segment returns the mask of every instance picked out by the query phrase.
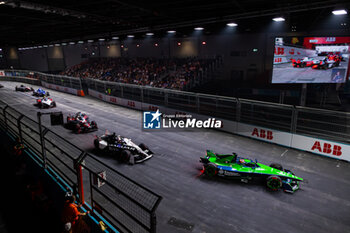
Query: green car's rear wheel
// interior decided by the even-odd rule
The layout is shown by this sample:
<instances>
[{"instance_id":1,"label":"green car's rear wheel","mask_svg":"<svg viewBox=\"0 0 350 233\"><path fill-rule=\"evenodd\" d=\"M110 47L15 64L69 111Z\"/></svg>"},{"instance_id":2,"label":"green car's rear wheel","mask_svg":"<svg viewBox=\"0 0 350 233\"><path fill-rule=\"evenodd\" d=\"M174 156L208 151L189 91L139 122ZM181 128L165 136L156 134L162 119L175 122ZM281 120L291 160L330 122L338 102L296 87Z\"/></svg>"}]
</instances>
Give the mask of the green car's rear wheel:
<instances>
[{"instance_id":1,"label":"green car's rear wheel","mask_svg":"<svg viewBox=\"0 0 350 233\"><path fill-rule=\"evenodd\" d=\"M204 174L211 177L215 176L217 174L217 170L216 166L212 164L209 164L205 166Z\"/></svg>"},{"instance_id":2,"label":"green car's rear wheel","mask_svg":"<svg viewBox=\"0 0 350 233\"><path fill-rule=\"evenodd\" d=\"M266 180L266 184L267 186L270 190L275 191L279 190L282 186L282 181L280 177L276 176L268 176Z\"/></svg>"},{"instance_id":3,"label":"green car's rear wheel","mask_svg":"<svg viewBox=\"0 0 350 233\"><path fill-rule=\"evenodd\" d=\"M273 163L269 165L271 166L270 167L283 171L283 169L282 165L281 165L277 163Z\"/></svg>"}]
</instances>

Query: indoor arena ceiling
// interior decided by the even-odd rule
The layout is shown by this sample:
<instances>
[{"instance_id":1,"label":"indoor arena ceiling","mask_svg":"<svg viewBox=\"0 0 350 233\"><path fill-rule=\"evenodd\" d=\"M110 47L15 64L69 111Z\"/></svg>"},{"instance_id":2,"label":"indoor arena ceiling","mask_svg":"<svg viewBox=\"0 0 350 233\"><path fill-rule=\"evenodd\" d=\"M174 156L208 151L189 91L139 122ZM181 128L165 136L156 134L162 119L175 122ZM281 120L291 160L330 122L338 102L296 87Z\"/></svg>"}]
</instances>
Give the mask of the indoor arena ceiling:
<instances>
[{"instance_id":1,"label":"indoor arena ceiling","mask_svg":"<svg viewBox=\"0 0 350 233\"><path fill-rule=\"evenodd\" d=\"M239 24L238 30L244 32L263 31L266 25L271 22L271 17L282 16L286 18L286 22L290 31L310 31L318 27L323 20L330 16L332 10L339 8L350 9L349 1L335 1L325 0L321 1L299 0L271 0L267 1L257 0L233 0L229 1L219 0L210 1L192 0L155 0L151 1L143 0L80 0L46 1L42 0L24 1L0 1L0 15L1 19L0 28L1 35L0 40L0 46L13 45L26 45L83 39L96 39L102 36L106 37L121 36L134 32L136 36L150 31L159 35L167 30L175 30L181 33L185 34L196 26L202 26L206 29L205 33L212 33L222 28L231 21ZM342 29L349 30L349 17L347 16L338 26Z\"/></svg>"}]
</instances>

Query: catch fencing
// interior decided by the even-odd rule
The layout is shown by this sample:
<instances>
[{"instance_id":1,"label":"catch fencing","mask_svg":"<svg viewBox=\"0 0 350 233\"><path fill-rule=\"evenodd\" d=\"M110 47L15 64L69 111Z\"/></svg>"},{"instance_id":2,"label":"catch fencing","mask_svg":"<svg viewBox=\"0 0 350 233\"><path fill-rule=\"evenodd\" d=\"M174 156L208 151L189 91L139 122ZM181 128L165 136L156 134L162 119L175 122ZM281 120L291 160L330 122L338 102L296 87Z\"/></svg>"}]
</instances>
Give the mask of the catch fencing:
<instances>
[{"instance_id":1,"label":"catch fencing","mask_svg":"<svg viewBox=\"0 0 350 233\"><path fill-rule=\"evenodd\" d=\"M41 131L38 122L24 115L4 102L0 101L0 127L10 135L20 140L25 145L25 149L31 152L35 161L49 173L64 187L68 187L78 194L79 199L85 206L93 211L97 218L104 219L110 227L110 231L114 229L119 232L138 233L156 232L156 210L162 198L152 191L130 179L117 171L98 159L66 140L61 136L46 127L42 126Z\"/></svg>"}]
</instances>

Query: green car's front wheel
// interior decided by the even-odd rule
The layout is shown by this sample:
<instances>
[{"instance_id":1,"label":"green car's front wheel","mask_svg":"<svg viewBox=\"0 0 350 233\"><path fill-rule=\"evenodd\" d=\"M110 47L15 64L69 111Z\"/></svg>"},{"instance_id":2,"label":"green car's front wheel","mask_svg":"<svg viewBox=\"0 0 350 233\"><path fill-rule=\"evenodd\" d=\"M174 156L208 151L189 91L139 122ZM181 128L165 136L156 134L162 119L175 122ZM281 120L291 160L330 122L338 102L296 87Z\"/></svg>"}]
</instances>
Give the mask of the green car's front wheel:
<instances>
[{"instance_id":1,"label":"green car's front wheel","mask_svg":"<svg viewBox=\"0 0 350 233\"><path fill-rule=\"evenodd\" d=\"M279 190L282 186L282 181L280 177L276 176L268 176L266 180L266 184L267 186L270 190L275 191Z\"/></svg>"},{"instance_id":2,"label":"green car's front wheel","mask_svg":"<svg viewBox=\"0 0 350 233\"><path fill-rule=\"evenodd\" d=\"M209 164L205 166L204 169L204 174L211 177L215 176L217 174L217 170L216 166L212 164Z\"/></svg>"}]
</instances>

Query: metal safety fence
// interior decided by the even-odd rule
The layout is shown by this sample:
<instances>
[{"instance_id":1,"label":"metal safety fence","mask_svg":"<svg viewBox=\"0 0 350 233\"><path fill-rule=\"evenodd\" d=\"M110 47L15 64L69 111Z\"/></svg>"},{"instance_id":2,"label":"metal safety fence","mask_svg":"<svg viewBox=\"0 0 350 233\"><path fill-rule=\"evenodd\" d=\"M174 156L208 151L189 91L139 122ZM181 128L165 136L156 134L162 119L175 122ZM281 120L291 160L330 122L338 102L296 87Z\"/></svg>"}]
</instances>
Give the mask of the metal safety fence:
<instances>
[{"instance_id":1,"label":"metal safety fence","mask_svg":"<svg viewBox=\"0 0 350 233\"><path fill-rule=\"evenodd\" d=\"M171 90L167 89L133 85L92 79L86 79L88 88L95 91L112 96L171 108L182 111L210 116L268 128L285 132L301 134L341 142L350 143L350 113L288 105L266 102L227 97L180 91Z\"/></svg>"},{"instance_id":2,"label":"metal safety fence","mask_svg":"<svg viewBox=\"0 0 350 233\"><path fill-rule=\"evenodd\" d=\"M107 221L108 225L120 232L136 232L145 233L149 232L156 233L156 210L162 198L152 191L130 179L109 166L92 155L87 153L48 128L40 125L38 122L24 115L4 102L0 100L0 127L14 137L19 139L25 146L25 150L29 151L34 155L33 159L50 174L64 187L68 187L78 194L79 199L86 207L91 209L96 216Z\"/></svg>"},{"instance_id":3,"label":"metal safety fence","mask_svg":"<svg viewBox=\"0 0 350 233\"><path fill-rule=\"evenodd\" d=\"M63 87L67 87L79 90L83 89L82 88L82 84L80 80L80 78L64 76L64 75L47 74L45 73L35 71L17 70L4 70L4 76L0 76L0 80L10 81L14 81L23 82L35 85L41 85L42 81L47 83L50 84L58 85Z\"/></svg>"},{"instance_id":4,"label":"metal safety fence","mask_svg":"<svg viewBox=\"0 0 350 233\"><path fill-rule=\"evenodd\" d=\"M80 79L63 76L51 75L38 73L37 77L51 83L63 86L72 86L80 89L84 86L89 89L112 96L155 105L163 106L181 111L200 114L239 122L286 132L300 134L339 142L350 143L350 113L281 104L228 97L187 92L174 90L114 82L103 81L94 79ZM14 75L24 75L26 71L12 71ZM28 76L31 71L27 71Z\"/></svg>"}]
</instances>

